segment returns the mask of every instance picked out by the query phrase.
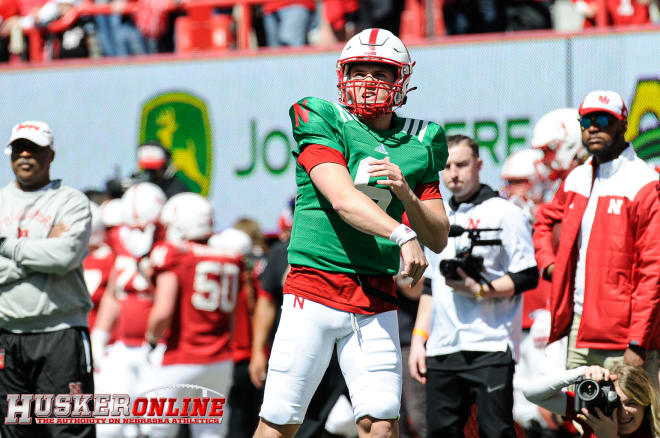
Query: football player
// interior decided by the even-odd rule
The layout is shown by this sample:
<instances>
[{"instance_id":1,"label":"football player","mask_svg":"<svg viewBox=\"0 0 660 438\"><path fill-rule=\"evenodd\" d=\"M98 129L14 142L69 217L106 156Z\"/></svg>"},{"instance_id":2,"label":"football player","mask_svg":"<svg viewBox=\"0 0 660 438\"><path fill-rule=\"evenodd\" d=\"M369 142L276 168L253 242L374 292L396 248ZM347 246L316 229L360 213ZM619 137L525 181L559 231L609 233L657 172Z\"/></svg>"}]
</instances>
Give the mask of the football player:
<instances>
[{"instance_id":1,"label":"football player","mask_svg":"<svg viewBox=\"0 0 660 438\"><path fill-rule=\"evenodd\" d=\"M92 332L96 317L101 299L106 289L112 268L114 265L115 256L112 250L105 242L105 227L102 221L101 210L96 204L90 202L90 207L92 219L92 228L89 243L89 254L83 262L83 272L87 288L91 296L93 307L88 316L89 328Z\"/></svg>"},{"instance_id":2,"label":"football player","mask_svg":"<svg viewBox=\"0 0 660 438\"><path fill-rule=\"evenodd\" d=\"M535 164L543 159L544 153L537 149L524 149L514 153L507 158L502 166L501 177L505 184L501 191L501 195L521 208L531 223L533 223L536 205L543 202L545 187L543 183L545 176L540 174L539 167Z\"/></svg>"},{"instance_id":3,"label":"football player","mask_svg":"<svg viewBox=\"0 0 660 438\"><path fill-rule=\"evenodd\" d=\"M428 264L419 242L436 252L446 245L449 226L439 190L439 171L444 168L447 155L445 135L441 127L435 123L397 116L393 110L405 103L413 67L408 50L400 39L387 30L374 28L362 31L347 42L337 63L339 103L311 97L300 99L290 110L293 134L297 144L293 154L297 161L296 178L298 189L288 258L291 268L285 283L282 313L270 357L263 402L256 437L293 437L302 422L310 400L324 373L336 345L340 364L350 393L354 416L362 437L398 436L402 364L397 322L394 275L398 272L400 254L404 265L403 274L417 284ZM413 228L400 223L404 210Z\"/></svg>"},{"instance_id":4,"label":"football player","mask_svg":"<svg viewBox=\"0 0 660 438\"><path fill-rule=\"evenodd\" d=\"M548 187L548 200L553 196L559 185L572 169L583 163L589 156L588 151L582 146L581 131L579 120L579 115L577 109L571 108L560 108L552 111L541 117L534 127L531 143L532 148L543 151L543 157L539 163L546 169L539 169L539 175L545 175L548 181L553 187Z\"/></svg>"},{"instance_id":5,"label":"football player","mask_svg":"<svg viewBox=\"0 0 660 438\"><path fill-rule=\"evenodd\" d=\"M134 396L146 389L145 382L153 367L159 362L158 353L162 354L164 346L159 347L155 354L150 354L150 347L145 339L148 316L153 303L153 287L149 278L148 258L159 228L158 220L166 199L165 195L159 187L151 183L142 182L131 186L121 198L121 220L123 225L114 228L109 234L109 241L113 243L116 257L108 288L101 301L94 330L91 335L93 356L99 367L96 376L97 392L127 394ZM138 432L135 425L107 425L98 426L97 432L100 437L137 436ZM105 353L105 346L111 333L116 337L116 341ZM152 363L147 360L149 355Z\"/></svg>"},{"instance_id":6,"label":"football player","mask_svg":"<svg viewBox=\"0 0 660 438\"><path fill-rule=\"evenodd\" d=\"M196 384L227 396L231 384L233 365L232 350L230 346L232 317L242 282L244 267L242 254L209 247L206 242L213 233L213 212L210 203L200 195L192 193L184 193L173 196L164 210L168 212L166 241L155 245L150 257L155 283L155 301L149 317L147 332L147 338L152 345L163 338L167 345L161 365L156 374L159 383ZM228 411L225 404L222 424L191 424L192 437L223 437L228 423ZM178 429L176 424L150 426L150 437L175 437Z\"/></svg>"}]
</instances>

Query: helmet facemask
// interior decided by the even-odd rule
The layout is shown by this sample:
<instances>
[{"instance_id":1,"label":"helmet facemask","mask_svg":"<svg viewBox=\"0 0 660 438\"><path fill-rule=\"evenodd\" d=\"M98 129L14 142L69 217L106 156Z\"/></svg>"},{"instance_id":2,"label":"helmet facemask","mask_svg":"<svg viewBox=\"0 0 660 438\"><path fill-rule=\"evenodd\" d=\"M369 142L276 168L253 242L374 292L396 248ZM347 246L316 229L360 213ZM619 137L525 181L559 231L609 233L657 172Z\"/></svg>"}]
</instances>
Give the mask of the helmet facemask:
<instances>
[{"instance_id":1,"label":"helmet facemask","mask_svg":"<svg viewBox=\"0 0 660 438\"><path fill-rule=\"evenodd\" d=\"M339 102L348 107L351 112L364 119L372 119L393 111L394 108L404 104L412 65L407 65L389 60L376 60L344 59L337 62ZM375 79L370 74L365 78L350 78L350 71L353 64L362 62L378 64L383 64L394 71L394 82L389 82ZM383 99L377 97L384 91L388 92Z\"/></svg>"}]
</instances>

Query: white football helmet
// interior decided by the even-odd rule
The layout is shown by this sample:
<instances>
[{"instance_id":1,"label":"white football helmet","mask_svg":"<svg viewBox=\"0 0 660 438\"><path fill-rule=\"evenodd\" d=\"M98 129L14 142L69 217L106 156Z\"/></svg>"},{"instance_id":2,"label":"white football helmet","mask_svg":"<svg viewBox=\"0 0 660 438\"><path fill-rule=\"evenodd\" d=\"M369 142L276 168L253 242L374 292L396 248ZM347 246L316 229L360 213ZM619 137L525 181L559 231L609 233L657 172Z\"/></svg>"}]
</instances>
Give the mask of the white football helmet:
<instances>
[{"instance_id":1,"label":"white football helmet","mask_svg":"<svg viewBox=\"0 0 660 438\"><path fill-rule=\"evenodd\" d=\"M101 219L105 227L114 227L122 225L122 204L121 199L110 199L103 202L100 207L101 215Z\"/></svg>"},{"instance_id":2,"label":"white football helmet","mask_svg":"<svg viewBox=\"0 0 660 438\"><path fill-rule=\"evenodd\" d=\"M139 182L130 187L124 194L121 199L121 206L122 220L123 224L132 227L143 228L151 224L158 222L162 208L166 201L166 196L162 190L155 184L147 182Z\"/></svg>"},{"instance_id":3,"label":"white football helmet","mask_svg":"<svg viewBox=\"0 0 660 438\"><path fill-rule=\"evenodd\" d=\"M546 175L540 174L537 164L543 157L543 152L537 149L525 149L516 152L509 156L504 163L501 173L501 178L505 181L505 185L501 192L503 196L530 213L530 219L533 218L533 211L535 205L542 202L546 188L544 182L546 179Z\"/></svg>"},{"instance_id":4,"label":"white football helmet","mask_svg":"<svg viewBox=\"0 0 660 438\"><path fill-rule=\"evenodd\" d=\"M346 106L355 114L364 118L375 118L385 113L393 111L393 108L405 104L408 88L414 64L411 60L408 50L399 38L389 31L384 29L373 28L364 30L353 37L347 42L341 54L336 66L338 78L339 102ZM376 80L350 79L350 64L358 62L372 62L385 64L395 68L395 78L393 84ZM355 101L356 89L362 87L371 88L377 95L379 90L385 88L389 90L387 98L382 102Z\"/></svg>"},{"instance_id":5,"label":"white football helmet","mask_svg":"<svg viewBox=\"0 0 660 438\"><path fill-rule=\"evenodd\" d=\"M236 252L242 255L246 255L250 253L253 245L252 241L249 235L243 231L233 228L228 228L217 234L212 236L208 241L208 245L212 247L227 251Z\"/></svg>"},{"instance_id":6,"label":"white football helmet","mask_svg":"<svg viewBox=\"0 0 660 438\"><path fill-rule=\"evenodd\" d=\"M523 179L534 180L538 175L535 163L543 157L543 151L536 149L523 149L511 154L505 161L501 171L501 178L505 180L516 179Z\"/></svg>"},{"instance_id":7,"label":"white football helmet","mask_svg":"<svg viewBox=\"0 0 660 438\"><path fill-rule=\"evenodd\" d=\"M213 216L213 209L209 201L201 195L190 192L185 192L173 196L165 205L161 213L160 222L167 227L166 239L171 241L182 240L201 240L206 239L212 235L214 223Z\"/></svg>"},{"instance_id":8,"label":"white football helmet","mask_svg":"<svg viewBox=\"0 0 660 438\"><path fill-rule=\"evenodd\" d=\"M541 117L534 127L531 143L532 148L543 150L544 156L541 162L552 171L548 177L553 180L565 177L566 173L572 169L578 161L582 161L588 153L582 144L582 136L578 110L573 108L561 108L550 112Z\"/></svg>"},{"instance_id":9,"label":"white football helmet","mask_svg":"<svg viewBox=\"0 0 660 438\"><path fill-rule=\"evenodd\" d=\"M105 226L102 220L102 215L100 207L94 203L90 201L91 221L91 233L89 241L89 245L92 246L97 247L102 245L105 239Z\"/></svg>"}]
</instances>

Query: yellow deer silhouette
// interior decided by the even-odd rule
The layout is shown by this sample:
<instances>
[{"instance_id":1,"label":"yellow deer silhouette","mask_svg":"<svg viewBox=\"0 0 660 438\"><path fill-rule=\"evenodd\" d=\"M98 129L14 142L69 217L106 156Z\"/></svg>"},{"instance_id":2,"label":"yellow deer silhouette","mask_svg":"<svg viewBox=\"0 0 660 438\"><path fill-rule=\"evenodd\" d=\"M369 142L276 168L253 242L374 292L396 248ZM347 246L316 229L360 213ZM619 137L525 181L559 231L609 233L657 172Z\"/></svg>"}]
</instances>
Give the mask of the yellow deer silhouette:
<instances>
[{"instance_id":1,"label":"yellow deer silhouette","mask_svg":"<svg viewBox=\"0 0 660 438\"><path fill-rule=\"evenodd\" d=\"M194 140L190 139L186 139L186 148L173 148L174 133L178 130L179 126L176 120L176 113L173 107L168 107L161 110L156 119L156 124L161 127L157 130L156 134L162 145L171 152L172 159L177 168L198 185L204 192L206 189L205 178L200 171L196 156L196 148Z\"/></svg>"},{"instance_id":2,"label":"yellow deer silhouette","mask_svg":"<svg viewBox=\"0 0 660 438\"><path fill-rule=\"evenodd\" d=\"M183 172L188 178L197 183L200 188L205 188L205 179L199 169L196 156L196 147L193 139L188 139L186 142L186 148L176 148L171 151L173 160L177 168Z\"/></svg>"},{"instance_id":3,"label":"yellow deer silhouette","mask_svg":"<svg viewBox=\"0 0 660 438\"><path fill-rule=\"evenodd\" d=\"M179 126L176 121L176 114L173 107L168 107L160 111L156 119L156 124L162 128L157 130L156 135L163 146L168 150L172 150L174 133L178 130Z\"/></svg>"}]
</instances>

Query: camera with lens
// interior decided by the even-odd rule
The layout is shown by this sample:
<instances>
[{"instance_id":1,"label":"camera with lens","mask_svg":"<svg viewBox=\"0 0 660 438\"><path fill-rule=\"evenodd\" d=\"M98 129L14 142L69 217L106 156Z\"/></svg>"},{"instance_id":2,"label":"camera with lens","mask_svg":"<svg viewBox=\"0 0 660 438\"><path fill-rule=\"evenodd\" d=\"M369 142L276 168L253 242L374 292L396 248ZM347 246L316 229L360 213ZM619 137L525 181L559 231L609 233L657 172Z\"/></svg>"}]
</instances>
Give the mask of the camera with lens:
<instances>
[{"instance_id":1,"label":"camera with lens","mask_svg":"<svg viewBox=\"0 0 660 438\"><path fill-rule=\"evenodd\" d=\"M451 280L462 280L461 276L457 273L457 268L461 268L465 274L479 282L489 282L483 275L482 272L484 260L483 257L472 255L472 251L475 246L502 246L502 239L480 239L480 233L484 232L501 231L503 228L478 228L466 229L457 225L451 225L449 233L449 237L457 237L467 232L471 243L468 248L458 251L455 258L442 260L439 265L440 271L445 278Z\"/></svg>"},{"instance_id":2,"label":"camera with lens","mask_svg":"<svg viewBox=\"0 0 660 438\"><path fill-rule=\"evenodd\" d=\"M574 411L578 412L585 407L592 413L597 415L594 408L598 407L607 417L611 416L615 408L620 407L620 400L616 392L612 381L598 381L581 377L576 382Z\"/></svg>"}]
</instances>

